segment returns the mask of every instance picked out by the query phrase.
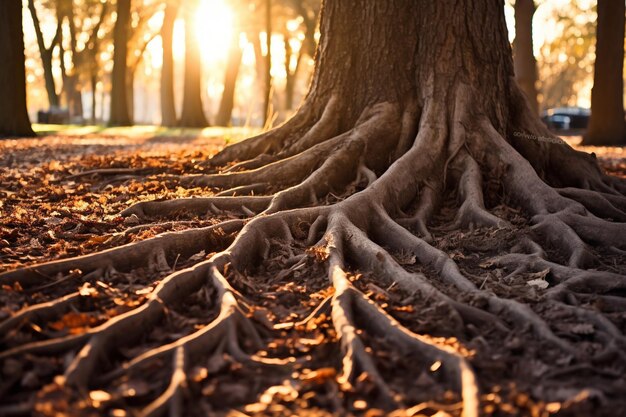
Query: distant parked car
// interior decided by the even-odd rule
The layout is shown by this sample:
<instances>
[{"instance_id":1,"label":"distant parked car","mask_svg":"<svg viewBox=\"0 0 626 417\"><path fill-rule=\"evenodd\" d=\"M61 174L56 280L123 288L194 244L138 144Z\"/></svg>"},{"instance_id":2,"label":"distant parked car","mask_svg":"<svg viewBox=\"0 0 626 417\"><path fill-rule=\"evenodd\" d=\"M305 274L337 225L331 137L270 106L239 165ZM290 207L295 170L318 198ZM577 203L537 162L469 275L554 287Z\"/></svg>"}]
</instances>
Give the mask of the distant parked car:
<instances>
[{"instance_id":1,"label":"distant parked car","mask_svg":"<svg viewBox=\"0 0 626 417\"><path fill-rule=\"evenodd\" d=\"M542 112L542 120L550 129L558 131L564 130L583 129L587 128L591 112L589 109L577 107L562 107L560 108L555 108L546 110Z\"/></svg>"}]
</instances>

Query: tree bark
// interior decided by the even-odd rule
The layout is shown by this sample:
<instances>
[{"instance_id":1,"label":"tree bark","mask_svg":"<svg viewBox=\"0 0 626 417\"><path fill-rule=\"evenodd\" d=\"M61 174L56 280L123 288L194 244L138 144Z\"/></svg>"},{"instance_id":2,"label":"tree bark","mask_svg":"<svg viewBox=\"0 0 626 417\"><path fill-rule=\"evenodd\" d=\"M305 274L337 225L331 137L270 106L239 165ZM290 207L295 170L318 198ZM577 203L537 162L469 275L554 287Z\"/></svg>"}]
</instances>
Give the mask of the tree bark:
<instances>
[{"instance_id":1,"label":"tree bark","mask_svg":"<svg viewBox=\"0 0 626 417\"><path fill-rule=\"evenodd\" d=\"M236 84L241 62L243 52L239 44L239 30L233 30L231 38L227 61L224 83L224 88L216 120L216 125L221 126L231 126L232 111L234 106L234 100L236 88Z\"/></svg>"},{"instance_id":2,"label":"tree bark","mask_svg":"<svg viewBox=\"0 0 626 417\"><path fill-rule=\"evenodd\" d=\"M22 28L22 7L21 0L2 0L0 4L0 63L0 92L0 137L13 136L34 136L27 112L24 44Z\"/></svg>"},{"instance_id":3,"label":"tree bark","mask_svg":"<svg viewBox=\"0 0 626 417\"><path fill-rule=\"evenodd\" d=\"M173 35L174 25L178 14L179 6L178 1L170 1L166 5L161 33L162 43L162 62L160 92L161 102L161 125L167 127L172 127L177 125L177 120L175 104L174 81Z\"/></svg>"},{"instance_id":4,"label":"tree bark","mask_svg":"<svg viewBox=\"0 0 626 417\"><path fill-rule=\"evenodd\" d=\"M584 137L583 143L587 145L617 145L626 144L626 127L624 118L623 85L624 42L625 28L625 3L620 0L598 0L597 38L596 47L596 58L591 101L591 116L588 130Z\"/></svg>"},{"instance_id":5,"label":"tree bark","mask_svg":"<svg viewBox=\"0 0 626 417\"><path fill-rule=\"evenodd\" d=\"M44 73L44 80L50 108L58 108L60 103L52 70L52 58L53 52L58 43L60 42L62 22L60 21L57 22L57 29L54 37L49 46L46 46L36 8L33 0L28 0L28 6L33 22Z\"/></svg>"},{"instance_id":6,"label":"tree bark","mask_svg":"<svg viewBox=\"0 0 626 417\"><path fill-rule=\"evenodd\" d=\"M127 88L128 88L127 77L128 41L130 26L131 0L118 0L117 7L117 18L114 30L114 49L112 79L111 101L109 126L130 126L131 122L129 108Z\"/></svg>"},{"instance_id":7,"label":"tree bark","mask_svg":"<svg viewBox=\"0 0 626 417\"><path fill-rule=\"evenodd\" d=\"M515 0L515 26L516 36L513 45L513 55L515 75L516 81L526 97L533 111L538 114L539 109L537 97L537 87L536 89L537 75L536 60L534 56L533 48L532 29L532 22L535 11L535 7L534 0Z\"/></svg>"},{"instance_id":8,"label":"tree bark","mask_svg":"<svg viewBox=\"0 0 626 417\"><path fill-rule=\"evenodd\" d=\"M183 101L181 116L178 124L183 127L194 127L199 128L208 126L209 124L204 113L202 98L202 59L197 37L197 18L196 13L198 6L198 0L187 0L185 4L185 67Z\"/></svg>"}]
</instances>

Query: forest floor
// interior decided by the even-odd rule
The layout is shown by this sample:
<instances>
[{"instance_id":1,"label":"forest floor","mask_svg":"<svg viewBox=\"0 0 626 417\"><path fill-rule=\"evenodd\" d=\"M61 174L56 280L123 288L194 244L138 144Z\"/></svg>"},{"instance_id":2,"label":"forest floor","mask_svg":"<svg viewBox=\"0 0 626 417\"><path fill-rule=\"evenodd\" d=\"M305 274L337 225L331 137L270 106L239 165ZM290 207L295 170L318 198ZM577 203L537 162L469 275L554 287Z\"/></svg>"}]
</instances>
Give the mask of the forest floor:
<instances>
[{"instance_id":1,"label":"forest floor","mask_svg":"<svg viewBox=\"0 0 626 417\"><path fill-rule=\"evenodd\" d=\"M181 212L175 223L156 218L120 217L119 212L138 201L212 195L208 189L180 187L174 180L159 178L159 174L202 173L201 163L228 143L250 136L246 130L164 131L140 128L128 130L68 130L33 139L0 141L0 272L47 261L82 255L153 237L159 233L208 226L238 216L229 214L194 216ZM366 275L354 274L352 282L412 332L427 334L466 350L480 382L482 409L486 415L626 415L626 380L623 369L608 366L594 370L573 364L571 357L557 356L528 332L519 333L469 328L462 338L452 337L445 312L394 287L380 288ZM307 337L289 340L289 331L276 340L267 335L269 357L290 354L309 357L305 367L291 367L289 371L243 367L227 355L191 368L187 401L194 401L197 416L230 411L232 416L261 415L384 415L369 404L367 379L347 393L335 382L340 368L337 343L327 317L322 316L306 330ZM47 323L26 323L0 338L0 352L28 341L81 333L141 304L160 279L173 270L184 269L212 255L202 252L176 262L169 271L120 271L109 280L79 283L69 278L26 291L18 286L0 288L0 322L28 305L45 302L78 290L83 299L77 308ZM0 360L0 412L52 416L61 414L126 416L154 397L170 377L159 367L149 369L145 378L118 379L107 387L86 393L84 401L71 403L51 387L53 375L61 374L68 355L40 355ZM515 225L515 229L444 230L436 228L454 216L453 205L443 208L433 225L435 245L449 254L468 277L496 294L532 305L549 282L549 270L531 276L506 278L507 272L490 266L489 259L508 252L521 236L529 234L528 221L520 211L499 205L490 209ZM249 313L258 328L306 315L330 294L325 271L313 258L298 269L283 275L285 255L275 249L252 276L231 275L230 282L253 306ZM396 415L458 415L454 394L438 385L437 365L413 374L411 358L403 358L379 340L369 339L377 365L392 390L402 393L401 403L408 405ZM180 338L215 318L214 306L207 306L208 295L199 294L169 313L164 325L154 330L144 341L145 346L131 346L120 349L121 358L134 356L143 349ZM564 316L550 319L553 332L576 342L583 349L595 350L592 325L581 319ZM626 148L582 148L588 152L595 152L605 170L626 178ZM626 257L601 251L603 268L626 275ZM626 334L626 312L615 312L607 316ZM408 269L420 270L414 259L396 259ZM116 175L101 175L96 170L120 168ZM550 316L549 307L533 306L540 314ZM448 404L428 402L435 398Z\"/></svg>"}]
</instances>

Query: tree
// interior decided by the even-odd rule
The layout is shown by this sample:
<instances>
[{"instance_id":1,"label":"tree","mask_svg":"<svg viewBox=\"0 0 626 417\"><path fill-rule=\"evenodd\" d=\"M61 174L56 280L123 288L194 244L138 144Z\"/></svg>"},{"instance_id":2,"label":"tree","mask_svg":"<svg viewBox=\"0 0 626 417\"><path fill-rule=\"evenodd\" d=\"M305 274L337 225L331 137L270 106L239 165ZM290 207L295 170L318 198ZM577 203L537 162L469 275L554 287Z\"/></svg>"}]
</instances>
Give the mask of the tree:
<instances>
[{"instance_id":1,"label":"tree","mask_svg":"<svg viewBox=\"0 0 626 417\"><path fill-rule=\"evenodd\" d=\"M576 1L563 8L559 7L554 8L548 18L556 22L556 31L553 38L542 44L539 71L539 76L542 106L547 109L557 107L576 106L580 96L586 90L584 86L593 82L593 67L595 55L588 52L594 49L596 35L596 8L594 2L582 2Z\"/></svg>"},{"instance_id":2,"label":"tree","mask_svg":"<svg viewBox=\"0 0 626 417\"><path fill-rule=\"evenodd\" d=\"M173 36L174 26L180 5L178 1L168 1L165 9L162 27L160 34L162 41L162 62L160 91L161 95L161 114L162 118L161 125L167 127L172 127L177 125L177 119L175 106L174 85L174 69L173 46Z\"/></svg>"},{"instance_id":3,"label":"tree","mask_svg":"<svg viewBox=\"0 0 626 417\"><path fill-rule=\"evenodd\" d=\"M54 49L60 44L62 33L62 21L58 20L55 34L49 46L46 46L34 1L35 0L28 0L28 7L32 18L44 72L44 77L46 90L48 97L49 104L51 108L58 108L60 104L52 69L52 60Z\"/></svg>"},{"instance_id":4,"label":"tree","mask_svg":"<svg viewBox=\"0 0 626 417\"><path fill-rule=\"evenodd\" d=\"M26 89L24 43L22 28L22 6L20 0L5 0L0 3L0 63L0 92L0 137L13 136L34 136L28 116L26 102Z\"/></svg>"},{"instance_id":5,"label":"tree","mask_svg":"<svg viewBox=\"0 0 626 417\"><path fill-rule=\"evenodd\" d=\"M243 54L243 51L239 44L239 38L240 34L239 30L233 30L231 37L230 45L228 53L226 71L225 69L224 88L219 109L216 118L215 124L219 126L230 126L234 104L235 89L240 66Z\"/></svg>"},{"instance_id":6,"label":"tree","mask_svg":"<svg viewBox=\"0 0 626 417\"><path fill-rule=\"evenodd\" d=\"M601 311L580 306L588 289L616 309L624 299L601 294L625 290L625 277L604 268L581 269L596 262L589 243L623 251L626 214L625 181L603 175L593 156L574 150L550 134L529 106L515 80L501 1L460 0L363 2L359 0L326 0L321 13L321 37L310 92L293 118L275 129L225 148L200 168L215 171L179 177L181 186L213 188L220 196L146 202L131 206L120 214L146 220L179 216L181 212L223 214L224 222L205 228L167 234L108 251L1 274L0 284L29 290L56 276L86 281L142 267L154 271L170 270L183 259L194 258L193 265L163 277L143 305L79 335L19 345L0 357L81 348L63 375L63 390L106 389L111 380L126 383L167 362L170 381L151 397L142 415L183 414L184 399L200 390L195 381L225 368L232 372L243 367L284 367L286 385L268 389L262 397L307 390L307 384L332 385L326 395L351 404L354 392L365 393L368 407L398 408L410 388L396 383L392 390L385 376L391 365L416 366L413 376L458 393L447 405L466 417L478 416L482 407L476 378L494 356L476 360L462 347L470 331L485 336L492 331L509 337L529 329L553 358L564 358L575 367L593 367L588 350L556 334L548 323L561 313L585 319L581 332L607 349L600 352L623 366L619 353L623 334ZM551 288L533 292L531 304L507 298L508 290L482 288L488 278L463 271L463 257L449 255L436 245L440 228L513 233L506 251L482 265L486 268L501 267L512 273L495 281L538 279ZM417 308L425 316L435 309L444 312L435 327L446 326L449 344L412 332L391 316L399 313L388 306L394 288L401 288L402 312ZM260 297L278 297L296 284L321 290L304 311L271 314L258 305ZM119 345L131 345L162 325L164 317L175 317L168 325L187 328L169 343L154 345L120 366ZM171 309L195 301L215 307L208 319L183 320ZM11 317L8 329L31 317L62 309L64 299ZM300 381L288 380L305 369L315 354L315 366L342 366L340 376L324 368ZM319 328L328 343L308 351L306 335ZM512 230L511 221L533 226L530 232ZM484 341L475 345L478 357L490 349ZM438 229L431 221L437 212L445 219ZM261 282L278 290L264 295ZM523 350L523 342L516 336L515 347ZM442 205L456 214L446 217Z\"/></svg>"},{"instance_id":7,"label":"tree","mask_svg":"<svg viewBox=\"0 0 626 417\"><path fill-rule=\"evenodd\" d=\"M293 109L294 103L294 97L295 80L299 72L303 58L306 54L313 59L316 47L315 32L319 14L319 2L315 1L299 0L288 0L291 6L302 19L304 39L297 55L295 68L291 71L289 67L292 53L291 48L288 42L288 36L285 36L285 41L287 52L285 67L286 69L286 109L289 110Z\"/></svg>"},{"instance_id":8,"label":"tree","mask_svg":"<svg viewBox=\"0 0 626 417\"><path fill-rule=\"evenodd\" d=\"M537 75L536 61L533 50L532 27L532 22L535 9L534 0L515 0L515 33L516 35L513 46L514 70L517 83L529 102L532 110L538 114L537 87L536 89Z\"/></svg>"},{"instance_id":9,"label":"tree","mask_svg":"<svg viewBox=\"0 0 626 417\"><path fill-rule=\"evenodd\" d=\"M196 14L199 4L198 0L186 0L184 4L185 38L185 69L184 80L183 103L179 125L185 127L205 127L209 125L204 112L202 101L202 64L200 48L199 48L196 28L198 23Z\"/></svg>"},{"instance_id":10,"label":"tree","mask_svg":"<svg viewBox=\"0 0 626 417\"><path fill-rule=\"evenodd\" d=\"M272 62L272 14L272 0L265 0L265 31L266 35L265 42L266 46L264 82L264 109L263 107L264 126L268 126L271 124L272 110L272 106L271 106L273 86L272 85L273 81L271 72Z\"/></svg>"},{"instance_id":11,"label":"tree","mask_svg":"<svg viewBox=\"0 0 626 417\"><path fill-rule=\"evenodd\" d=\"M127 90L128 86L127 77L128 67L127 63L128 55L128 44L130 29L131 7L131 0L117 0L117 19L115 23L114 34L114 49L112 79L111 96L111 106L109 124L111 126L128 126L132 124L130 116Z\"/></svg>"},{"instance_id":12,"label":"tree","mask_svg":"<svg viewBox=\"0 0 626 417\"><path fill-rule=\"evenodd\" d=\"M598 5L596 56L594 79L591 101L591 116L588 130L584 137L584 144L591 145L615 145L626 144L626 127L623 98L623 85L625 18L625 6L623 1L599 0Z\"/></svg>"}]
</instances>

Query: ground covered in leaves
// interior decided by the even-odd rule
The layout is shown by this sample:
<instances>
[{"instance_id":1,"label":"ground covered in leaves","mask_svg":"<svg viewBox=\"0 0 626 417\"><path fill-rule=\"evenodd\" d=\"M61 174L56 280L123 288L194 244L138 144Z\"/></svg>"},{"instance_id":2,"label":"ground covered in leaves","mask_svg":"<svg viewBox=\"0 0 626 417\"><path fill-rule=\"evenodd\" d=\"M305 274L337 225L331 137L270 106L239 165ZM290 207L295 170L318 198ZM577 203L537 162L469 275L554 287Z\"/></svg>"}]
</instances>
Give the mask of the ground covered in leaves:
<instances>
[{"instance_id":1,"label":"ground covered in leaves","mask_svg":"<svg viewBox=\"0 0 626 417\"><path fill-rule=\"evenodd\" d=\"M32 264L86 254L153 237L159 233L208 226L242 216L225 212L200 216L182 212L174 219L120 217L119 212L138 201L212 195L208 189L181 187L166 175L204 172L202 162L226 143L223 136L94 135L53 135L37 139L0 141L0 273ZM233 271L226 278L247 301L248 313L267 345L258 356L296 358L295 363L280 367L245 367L227 353L193 363L185 396L195 415L384 415L369 395L374 388L366 374L349 388L337 381L341 367L337 336L327 314L320 314L297 330L285 325L277 335L274 323L292 323L304 319L333 293L318 255L304 244L288 247L272 243L266 261L246 276ZM448 344L466 356L476 372L481 390L481 408L485 415L611 415L626 415L626 369L613 366L610 360L594 369L575 364L575 359L534 338L531 330L513 332L494 323L489 329L467 325L462 339L452 325L448 310L391 285L383 287L369 275L355 270L349 277L353 284L409 330L439 339L437 343ZM142 304L162 277L206 259L212 254L201 252L158 268L109 273L105 279L79 281L80 271L27 290L14 285L0 289L0 322L28 306L75 294L78 300L70 311L46 324L27 322L0 337L0 352L31 341L82 333ZM533 236L526 218L513 208L495 206L490 209L514 225L515 229L446 230L443 226L454 217L454 202L448 202L433 224L434 245L449 254L471 281L501 297L522 301L548 320L554 332L590 353L601 350L593 338L594 326L583 318L555 312L537 302L542 291L550 285L549 271L510 276L508 271L493 266L488 259L507 253L523 236ZM111 379L106 388L86 392L81 398L68 398L53 382L76 352L72 351L57 356L35 355L4 360L0 372L0 414L55 416L62 414L127 416L168 388L170 370L154 365L139 376ZM366 334L362 336L382 376L406 407L394 415L460 415L458 394L444 388L437 363L425 365L417 358L402 356L385 341ZM137 345L118 349L119 364L149 349L181 338L212 322L220 311L211 288L204 287L183 304L168 309L164 321ZM615 175L626 176L626 152L620 148L593 148L606 170ZM626 275L626 256L601 250L601 269ZM395 260L409 270L433 277L436 273L423 268L409 255L394 253ZM607 317L626 334L626 312L616 311ZM447 285L443 292L460 301L465 296ZM225 233L218 245L225 248L234 237ZM434 286L446 286L442 281L432 279ZM482 300L467 300L475 306ZM585 301L593 307L593 296Z\"/></svg>"}]
</instances>

